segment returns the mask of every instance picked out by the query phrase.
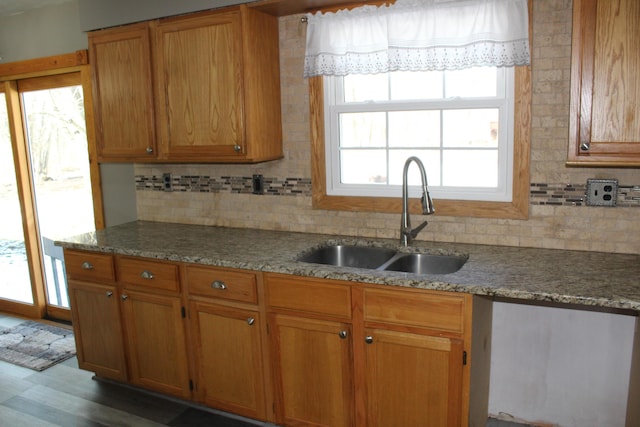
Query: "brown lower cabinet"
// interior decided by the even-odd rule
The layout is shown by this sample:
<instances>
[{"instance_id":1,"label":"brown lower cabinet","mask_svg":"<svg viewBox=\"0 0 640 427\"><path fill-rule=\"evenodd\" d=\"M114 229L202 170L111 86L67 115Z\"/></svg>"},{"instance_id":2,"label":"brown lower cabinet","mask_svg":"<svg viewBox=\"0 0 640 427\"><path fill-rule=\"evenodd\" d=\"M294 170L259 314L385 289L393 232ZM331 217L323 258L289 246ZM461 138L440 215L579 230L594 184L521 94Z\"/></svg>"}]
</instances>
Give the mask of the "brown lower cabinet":
<instances>
[{"instance_id":1,"label":"brown lower cabinet","mask_svg":"<svg viewBox=\"0 0 640 427\"><path fill-rule=\"evenodd\" d=\"M491 307L490 302L470 295L378 286L276 274L265 274L265 291L273 354L272 367L275 385L276 423L289 426L430 426L484 426L487 418ZM472 338L483 344L478 348L473 345ZM473 381L474 396L468 392ZM477 322L472 331L472 318Z\"/></svg>"},{"instance_id":2,"label":"brown lower cabinet","mask_svg":"<svg viewBox=\"0 0 640 427\"><path fill-rule=\"evenodd\" d=\"M467 294L404 288L169 262L65 249L79 366L97 375L190 400L224 411L285 426L430 426L484 426L487 417L491 316L491 301Z\"/></svg>"},{"instance_id":3,"label":"brown lower cabinet","mask_svg":"<svg viewBox=\"0 0 640 427\"><path fill-rule=\"evenodd\" d=\"M266 405L264 364L267 358L263 348L263 340L266 328L258 303L258 277L257 273L188 265L185 270L186 283L189 302L189 308L191 343L190 349L194 357L195 399L205 405L251 418L264 420L268 418Z\"/></svg>"}]
</instances>

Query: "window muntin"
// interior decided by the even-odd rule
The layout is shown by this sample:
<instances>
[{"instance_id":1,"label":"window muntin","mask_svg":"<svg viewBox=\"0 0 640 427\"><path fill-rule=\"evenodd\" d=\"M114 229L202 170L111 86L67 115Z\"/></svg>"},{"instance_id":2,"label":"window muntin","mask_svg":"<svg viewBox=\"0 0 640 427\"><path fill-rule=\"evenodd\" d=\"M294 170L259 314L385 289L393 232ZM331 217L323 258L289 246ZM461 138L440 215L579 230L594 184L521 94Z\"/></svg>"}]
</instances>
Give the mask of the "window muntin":
<instances>
[{"instance_id":1,"label":"window muntin","mask_svg":"<svg viewBox=\"0 0 640 427\"><path fill-rule=\"evenodd\" d=\"M513 138L513 69L484 67L457 71L403 72L369 75L353 75L342 77L325 77L324 93L326 134L327 195L352 196L397 197L401 183L402 168L407 157L414 155L422 159L426 168L433 198L492 201L511 201L512 192ZM409 183L419 185L418 168L410 168Z\"/></svg>"}]
</instances>

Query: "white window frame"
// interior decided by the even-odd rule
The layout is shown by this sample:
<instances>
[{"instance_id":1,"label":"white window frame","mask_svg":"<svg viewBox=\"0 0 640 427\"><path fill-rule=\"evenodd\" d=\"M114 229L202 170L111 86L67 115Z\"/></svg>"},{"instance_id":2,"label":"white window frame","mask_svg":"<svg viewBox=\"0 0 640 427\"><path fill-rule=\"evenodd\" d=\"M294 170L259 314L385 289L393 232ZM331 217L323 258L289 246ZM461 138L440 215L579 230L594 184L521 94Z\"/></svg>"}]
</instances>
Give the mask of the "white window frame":
<instances>
[{"instance_id":1,"label":"white window frame","mask_svg":"<svg viewBox=\"0 0 640 427\"><path fill-rule=\"evenodd\" d=\"M497 96L489 98L457 98L422 101L399 101L338 103L343 99L341 77L324 77L325 144L326 194L330 196L385 197L397 197L401 192L400 185L360 184L345 184L341 182L339 143L339 114L346 112L393 111L475 108L498 108L500 124L498 139L499 143L498 150L499 163L497 188L477 187L450 187L429 185L432 198L439 199L502 202L511 202L513 193L514 115L514 68L498 68ZM420 193L418 186L410 186L410 197L419 197Z\"/></svg>"}]
</instances>

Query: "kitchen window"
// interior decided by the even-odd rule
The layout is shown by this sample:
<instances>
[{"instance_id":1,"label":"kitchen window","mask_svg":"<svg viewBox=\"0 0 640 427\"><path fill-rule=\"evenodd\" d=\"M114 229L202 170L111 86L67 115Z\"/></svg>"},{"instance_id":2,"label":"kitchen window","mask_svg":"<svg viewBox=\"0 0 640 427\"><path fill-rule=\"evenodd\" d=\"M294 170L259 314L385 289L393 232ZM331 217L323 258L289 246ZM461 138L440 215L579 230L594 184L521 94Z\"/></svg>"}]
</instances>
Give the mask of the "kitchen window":
<instances>
[{"instance_id":1,"label":"kitchen window","mask_svg":"<svg viewBox=\"0 0 640 427\"><path fill-rule=\"evenodd\" d=\"M529 198L530 123L531 117L531 66L520 66L513 69L513 111L513 148L509 158L512 170L511 179L511 201L470 200L434 198L437 215L493 218L520 219L528 218ZM387 197L381 197L361 193L356 195L332 194L327 185L328 176L332 173L330 163L331 159L329 149L325 149L326 142L325 133L329 127L324 120L329 120L330 112L325 109L325 77L316 76L309 79L312 164L312 206L317 209L352 211L363 211L396 213L401 211L401 200L400 193ZM419 201L412 197L411 209L419 213ZM429 185L435 185L435 179Z\"/></svg>"},{"instance_id":2,"label":"kitchen window","mask_svg":"<svg viewBox=\"0 0 640 427\"><path fill-rule=\"evenodd\" d=\"M477 67L453 71L394 72L368 75L357 74L340 77L325 77L324 94L327 194L345 196L393 197L401 193L402 167L409 156L419 156L425 165L432 197L439 199L470 200L512 202L513 120L513 68ZM410 185L420 185L418 169L410 169ZM419 188L414 186L415 196L419 196Z\"/></svg>"},{"instance_id":3,"label":"kitchen window","mask_svg":"<svg viewBox=\"0 0 640 427\"><path fill-rule=\"evenodd\" d=\"M400 183L404 159L416 154L425 164L437 215L491 218L523 219L528 217L531 108L531 73L530 54L532 1L446 2L423 3L408 0L398 1L387 9L363 6L352 11L309 15L304 73L309 85L310 105L313 208L319 209L397 213L401 211ZM419 201L412 196L409 209L419 213ZM408 32L408 22L420 23ZM436 28L445 32L431 37ZM451 36L458 41L452 45L447 42ZM476 24L489 25L478 31ZM434 15L425 8L436 8ZM410 174L418 173L410 167Z\"/></svg>"}]
</instances>

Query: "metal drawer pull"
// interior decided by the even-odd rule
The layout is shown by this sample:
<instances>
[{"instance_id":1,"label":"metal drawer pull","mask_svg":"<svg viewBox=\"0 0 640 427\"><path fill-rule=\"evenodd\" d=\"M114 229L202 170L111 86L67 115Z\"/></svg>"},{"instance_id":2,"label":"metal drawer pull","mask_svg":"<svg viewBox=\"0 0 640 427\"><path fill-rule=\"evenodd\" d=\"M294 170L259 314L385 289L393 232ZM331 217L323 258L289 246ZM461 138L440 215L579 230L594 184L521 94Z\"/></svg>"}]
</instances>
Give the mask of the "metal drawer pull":
<instances>
[{"instance_id":1,"label":"metal drawer pull","mask_svg":"<svg viewBox=\"0 0 640 427\"><path fill-rule=\"evenodd\" d=\"M81 264L81 268L86 270L90 270L94 269L94 267L90 262L86 261Z\"/></svg>"},{"instance_id":2,"label":"metal drawer pull","mask_svg":"<svg viewBox=\"0 0 640 427\"><path fill-rule=\"evenodd\" d=\"M154 278L154 276L151 271L145 270L139 275L144 279L149 279L149 280Z\"/></svg>"},{"instance_id":3,"label":"metal drawer pull","mask_svg":"<svg viewBox=\"0 0 640 427\"><path fill-rule=\"evenodd\" d=\"M111 296L112 298L113 292L114 291L107 291L106 294L106 296L110 298Z\"/></svg>"},{"instance_id":4,"label":"metal drawer pull","mask_svg":"<svg viewBox=\"0 0 640 427\"><path fill-rule=\"evenodd\" d=\"M212 281L211 286L214 289L224 290L228 288L227 287L226 284L222 281L217 280L213 282Z\"/></svg>"},{"instance_id":5,"label":"metal drawer pull","mask_svg":"<svg viewBox=\"0 0 640 427\"><path fill-rule=\"evenodd\" d=\"M368 344L372 344L373 342L373 337L371 336L366 336L365 338L365 342Z\"/></svg>"},{"instance_id":6,"label":"metal drawer pull","mask_svg":"<svg viewBox=\"0 0 640 427\"><path fill-rule=\"evenodd\" d=\"M343 330L338 333L340 334L338 334L341 339L346 339L348 335L347 331Z\"/></svg>"},{"instance_id":7,"label":"metal drawer pull","mask_svg":"<svg viewBox=\"0 0 640 427\"><path fill-rule=\"evenodd\" d=\"M251 317L247 319L247 324L251 326L255 323L255 318Z\"/></svg>"}]
</instances>

